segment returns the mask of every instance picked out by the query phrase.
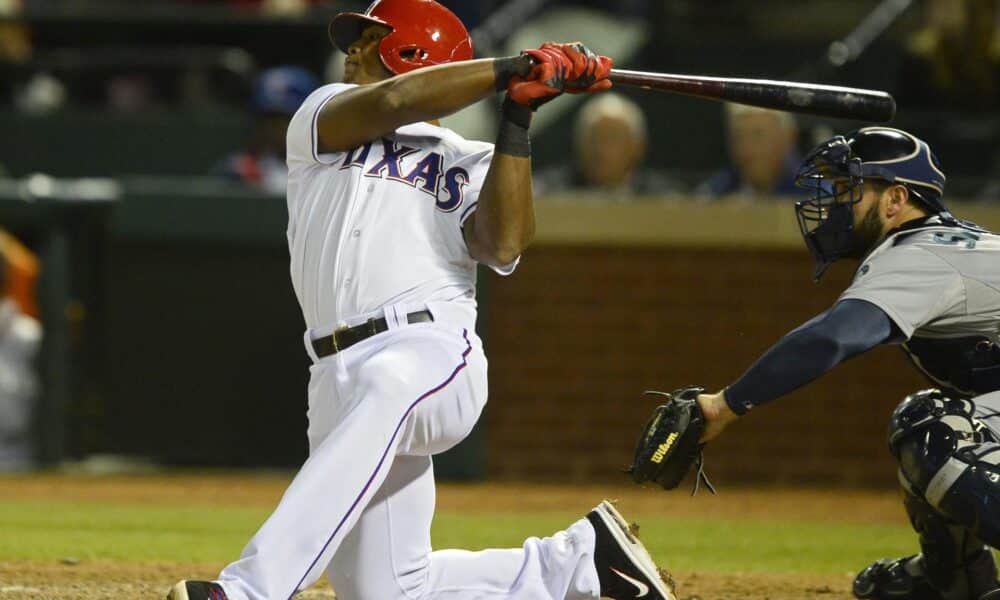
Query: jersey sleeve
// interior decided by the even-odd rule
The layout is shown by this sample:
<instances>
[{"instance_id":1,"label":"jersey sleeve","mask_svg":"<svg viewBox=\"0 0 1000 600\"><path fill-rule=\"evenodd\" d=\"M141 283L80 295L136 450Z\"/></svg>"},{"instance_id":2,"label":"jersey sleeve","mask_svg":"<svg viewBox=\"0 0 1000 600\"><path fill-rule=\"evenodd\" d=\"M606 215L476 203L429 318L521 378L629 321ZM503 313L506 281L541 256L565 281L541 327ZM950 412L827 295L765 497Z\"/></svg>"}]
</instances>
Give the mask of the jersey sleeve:
<instances>
[{"instance_id":1,"label":"jersey sleeve","mask_svg":"<svg viewBox=\"0 0 1000 600\"><path fill-rule=\"evenodd\" d=\"M905 245L896 247L874 257L860 267L853 283L842 295L840 300L855 299L867 301L882 309L892 320L908 340L916 330L942 316L965 310L965 291L962 277L954 267L937 255L916 245Z\"/></svg>"},{"instance_id":2,"label":"jersey sleeve","mask_svg":"<svg viewBox=\"0 0 1000 600\"><path fill-rule=\"evenodd\" d=\"M339 153L327 154L319 154L318 145L317 124L319 113L328 101L335 96L356 86L352 84L335 83L321 87L308 96L293 117L288 128L286 138L288 165L307 163L330 164L335 161Z\"/></svg>"},{"instance_id":3,"label":"jersey sleeve","mask_svg":"<svg viewBox=\"0 0 1000 600\"><path fill-rule=\"evenodd\" d=\"M470 175L470 181L466 189L467 202L462 207L459 219L459 225L463 228L468 218L477 210L479 197L482 187L493 157L493 146L489 144L483 144L480 150L472 154L467 155L458 161L457 165L467 170ZM491 266L490 268L500 275L505 276L512 274L516 269L520 261L520 255L512 263L500 266Z\"/></svg>"}]
</instances>

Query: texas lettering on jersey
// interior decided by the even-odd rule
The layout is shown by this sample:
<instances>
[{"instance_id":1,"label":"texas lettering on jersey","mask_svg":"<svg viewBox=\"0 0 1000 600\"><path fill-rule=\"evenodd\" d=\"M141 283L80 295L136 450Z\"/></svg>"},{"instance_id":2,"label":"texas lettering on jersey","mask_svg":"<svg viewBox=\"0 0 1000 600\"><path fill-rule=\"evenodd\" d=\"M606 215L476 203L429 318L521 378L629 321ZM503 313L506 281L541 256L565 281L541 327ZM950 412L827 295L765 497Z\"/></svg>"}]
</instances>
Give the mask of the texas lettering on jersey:
<instances>
[{"instance_id":1,"label":"texas lettering on jersey","mask_svg":"<svg viewBox=\"0 0 1000 600\"><path fill-rule=\"evenodd\" d=\"M459 167L446 168L442 155L436 152L431 152L406 160L411 166L404 169L402 160L422 151L418 149L398 144L386 137L374 142L370 142L349 151L339 167L342 170L357 168L364 170L364 176L399 182L420 190L434 198L437 209L446 212L454 212L463 203L463 191L470 181L470 176L466 169ZM371 167L366 167L373 152L382 158L371 163Z\"/></svg>"}]
</instances>

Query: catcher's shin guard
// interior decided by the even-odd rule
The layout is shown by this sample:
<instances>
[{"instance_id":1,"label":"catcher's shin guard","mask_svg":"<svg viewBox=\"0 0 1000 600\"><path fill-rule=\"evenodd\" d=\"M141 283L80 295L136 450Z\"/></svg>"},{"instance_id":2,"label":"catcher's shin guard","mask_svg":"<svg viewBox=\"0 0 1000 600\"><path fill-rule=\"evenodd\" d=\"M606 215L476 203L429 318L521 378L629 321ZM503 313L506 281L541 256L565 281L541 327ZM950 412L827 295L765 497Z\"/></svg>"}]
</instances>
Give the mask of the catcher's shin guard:
<instances>
[{"instance_id":1,"label":"catcher's shin guard","mask_svg":"<svg viewBox=\"0 0 1000 600\"><path fill-rule=\"evenodd\" d=\"M930 585L941 593L945 600L975 598L997 586L997 566L992 552L970 529L943 516L925 501L907 492L904 498L904 504L913 527L919 535L922 554L921 564L923 573Z\"/></svg>"},{"instance_id":2,"label":"catcher's shin guard","mask_svg":"<svg viewBox=\"0 0 1000 600\"><path fill-rule=\"evenodd\" d=\"M984 543L995 545L1000 541L1000 515L993 508L1000 499L1000 448L989 431L975 418L973 402L948 398L938 390L926 390L909 396L894 411L889 430L889 448L900 464L900 482L905 491L904 503L912 525L919 535L922 554L906 563L906 569L894 571L897 576L904 572L911 579L919 577L944 600L975 599L996 587L997 567L991 551ZM864 583L864 571L855 583Z\"/></svg>"}]
</instances>

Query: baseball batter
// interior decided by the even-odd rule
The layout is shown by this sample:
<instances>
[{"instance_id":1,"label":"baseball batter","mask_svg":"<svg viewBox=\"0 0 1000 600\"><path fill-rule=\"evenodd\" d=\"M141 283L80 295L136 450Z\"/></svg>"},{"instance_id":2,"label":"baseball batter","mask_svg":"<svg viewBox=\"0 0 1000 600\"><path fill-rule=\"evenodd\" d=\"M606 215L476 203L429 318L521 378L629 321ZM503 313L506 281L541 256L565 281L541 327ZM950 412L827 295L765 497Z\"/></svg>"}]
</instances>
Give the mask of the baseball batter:
<instances>
[{"instance_id":1,"label":"baseball batter","mask_svg":"<svg viewBox=\"0 0 1000 600\"><path fill-rule=\"evenodd\" d=\"M513 272L534 231L528 129L533 110L565 91L588 93L609 89L610 59L595 55L580 44L547 44L512 58L474 60L468 33L453 13L431 0L381 0L362 13L340 13L330 24L331 39L347 53L345 83L326 85L308 97L293 118L287 133L289 242L292 282L308 328L303 339L312 363L308 394L310 455L275 510L235 561L214 581L181 581L170 591L170 600L286 600L327 574L340 600L520 599L673 598L671 590L620 514L606 501L566 530L545 538L530 538L522 548L476 552L431 550L430 530L435 498L432 456L456 444L470 432L487 399L487 363L476 330L475 275L478 261L505 275ZM435 120L500 91L507 91L496 146L463 139Z\"/></svg>"},{"instance_id":2,"label":"baseball batter","mask_svg":"<svg viewBox=\"0 0 1000 600\"><path fill-rule=\"evenodd\" d=\"M910 395L894 410L889 429L889 446L898 463L908 515L919 536L921 554L893 560L881 560L862 571L854 581L854 595L862 599L955 600L1000 600L996 563L989 546L1000 545L1000 392L1000 237L952 216L942 202L946 178L928 144L905 131L870 126L821 144L805 161L798 180L813 191L812 198L795 206L806 244L818 261L817 279L831 262L846 257L862 259L853 282L830 309L786 335L730 386L716 394L701 394L697 400L708 422L702 441L712 439L741 414L801 387L843 361L882 344L900 344L920 370L939 387Z\"/></svg>"}]
</instances>

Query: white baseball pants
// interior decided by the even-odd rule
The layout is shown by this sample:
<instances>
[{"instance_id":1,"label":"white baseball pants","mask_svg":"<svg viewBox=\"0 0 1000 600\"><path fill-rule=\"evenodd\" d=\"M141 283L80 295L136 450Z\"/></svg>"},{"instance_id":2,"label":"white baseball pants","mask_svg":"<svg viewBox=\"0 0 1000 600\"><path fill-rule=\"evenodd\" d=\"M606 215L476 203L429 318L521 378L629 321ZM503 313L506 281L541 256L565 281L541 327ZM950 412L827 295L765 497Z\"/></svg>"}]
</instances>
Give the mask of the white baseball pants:
<instances>
[{"instance_id":1,"label":"white baseball pants","mask_svg":"<svg viewBox=\"0 0 1000 600\"><path fill-rule=\"evenodd\" d=\"M405 310L386 309L390 330L319 361L314 358L309 387L309 429L310 455L275 510L242 552L241 558L224 569L218 579L231 600L287 600L327 572L339 600L582 600L599 599L599 581L593 561L594 530L585 518L551 537L527 539L522 548L476 552L449 550L431 552L430 530L436 498L431 456L452 447L470 432L487 399L486 360L467 308L431 305L436 322L405 325Z\"/></svg>"}]
</instances>

